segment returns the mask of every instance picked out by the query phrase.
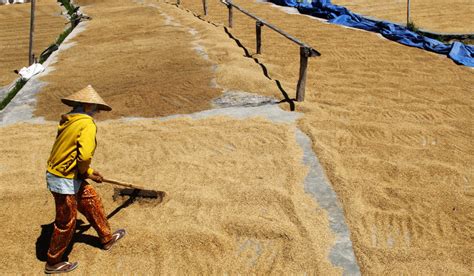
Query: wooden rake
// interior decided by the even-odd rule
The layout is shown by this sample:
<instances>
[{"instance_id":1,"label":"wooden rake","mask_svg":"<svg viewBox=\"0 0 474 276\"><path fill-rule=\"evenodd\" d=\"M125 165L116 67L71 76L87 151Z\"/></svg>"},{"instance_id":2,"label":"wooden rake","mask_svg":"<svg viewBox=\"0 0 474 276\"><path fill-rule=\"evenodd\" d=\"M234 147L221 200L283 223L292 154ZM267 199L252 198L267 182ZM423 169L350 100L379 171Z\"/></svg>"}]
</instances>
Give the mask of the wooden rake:
<instances>
[{"instance_id":1,"label":"wooden rake","mask_svg":"<svg viewBox=\"0 0 474 276\"><path fill-rule=\"evenodd\" d=\"M139 197L157 199L161 202L165 196L167 194L166 193L162 191L158 191L144 188L140 186L133 184L120 181L111 179L105 179L104 177L103 182L109 183L118 186L125 187L125 189L119 189L118 194L118 195L123 196L125 195L133 197Z\"/></svg>"}]
</instances>

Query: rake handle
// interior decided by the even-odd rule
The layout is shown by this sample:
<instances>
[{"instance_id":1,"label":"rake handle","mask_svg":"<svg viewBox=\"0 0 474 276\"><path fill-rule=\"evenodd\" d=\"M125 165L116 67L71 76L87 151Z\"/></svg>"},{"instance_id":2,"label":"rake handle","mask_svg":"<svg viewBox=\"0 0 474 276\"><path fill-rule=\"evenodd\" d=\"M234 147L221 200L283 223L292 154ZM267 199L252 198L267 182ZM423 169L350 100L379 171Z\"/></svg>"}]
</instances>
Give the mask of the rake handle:
<instances>
[{"instance_id":1,"label":"rake handle","mask_svg":"<svg viewBox=\"0 0 474 276\"><path fill-rule=\"evenodd\" d=\"M119 181L117 180L103 178L103 182L104 182L120 186L136 189L140 189L143 190L144 188L128 183Z\"/></svg>"}]
</instances>

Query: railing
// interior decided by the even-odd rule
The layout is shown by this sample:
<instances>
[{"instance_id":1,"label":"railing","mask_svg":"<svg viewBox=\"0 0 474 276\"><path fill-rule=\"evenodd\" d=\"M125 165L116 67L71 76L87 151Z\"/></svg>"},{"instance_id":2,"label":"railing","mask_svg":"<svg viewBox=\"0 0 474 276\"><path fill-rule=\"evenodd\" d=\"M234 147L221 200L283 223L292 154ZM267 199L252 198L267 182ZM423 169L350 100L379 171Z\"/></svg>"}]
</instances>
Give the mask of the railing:
<instances>
[{"instance_id":1,"label":"railing","mask_svg":"<svg viewBox=\"0 0 474 276\"><path fill-rule=\"evenodd\" d=\"M261 36L262 27L266 26L270 29L278 33L296 44L300 46L300 62L299 77L296 90L296 101L303 101L305 94L306 78L307 74L308 58L310 57L321 56L319 52L313 48L297 39L285 32L271 24L265 21L245 10L236 4L232 3L232 0L220 0L223 4L227 6L228 10L228 25L231 29L233 26L233 10L234 8L251 18L256 20L256 50L257 54L261 54L262 41ZM207 0L202 0L204 13L207 16L208 10ZM177 4L180 5L181 0L177 0Z\"/></svg>"}]
</instances>

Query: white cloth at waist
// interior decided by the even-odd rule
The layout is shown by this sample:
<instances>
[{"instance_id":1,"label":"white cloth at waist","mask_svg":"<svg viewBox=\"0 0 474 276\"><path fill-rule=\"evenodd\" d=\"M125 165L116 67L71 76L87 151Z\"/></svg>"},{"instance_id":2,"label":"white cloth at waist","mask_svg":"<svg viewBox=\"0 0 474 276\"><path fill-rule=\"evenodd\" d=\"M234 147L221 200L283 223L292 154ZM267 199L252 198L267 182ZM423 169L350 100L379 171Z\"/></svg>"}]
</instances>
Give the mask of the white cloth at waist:
<instances>
[{"instance_id":1,"label":"white cloth at waist","mask_svg":"<svg viewBox=\"0 0 474 276\"><path fill-rule=\"evenodd\" d=\"M72 195L77 193L83 181L82 179L71 179L59 177L48 172L46 172L46 178L47 186L49 190L56 193L63 194Z\"/></svg>"}]
</instances>

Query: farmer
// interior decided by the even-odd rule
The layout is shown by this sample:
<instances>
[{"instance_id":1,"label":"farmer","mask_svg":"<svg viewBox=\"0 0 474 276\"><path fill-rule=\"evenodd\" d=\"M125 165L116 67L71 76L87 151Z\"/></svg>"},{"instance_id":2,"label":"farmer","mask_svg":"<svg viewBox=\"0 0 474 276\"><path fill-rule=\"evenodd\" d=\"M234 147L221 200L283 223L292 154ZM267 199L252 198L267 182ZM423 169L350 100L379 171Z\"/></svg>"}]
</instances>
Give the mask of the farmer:
<instances>
[{"instance_id":1,"label":"farmer","mask_svg":"<svg viewBox=\"0 0 474 276\"><path fill-rule=\"evenodd\" d=\"M69 244L75 232L77 209L84 215L97 232L104 250L108 250L126 234L125 229L120 229L112 233L106 217L100 197L86 179L90 179L98 183L102 183L103 177L98 171L92 169L90 165L96 146L96 126L92 116L101 110L110 111L111 107L105 103L91 85L68 97L61 99L63 103L74 108L68 113L63 115L59 123L57 136L47 163L46 179L48 188L51 192L55 201L56 214L53 232L47 256L47 262L45 268L45 273L60 273L72 271L79 266L77 262L71 263L62 260L63 255Z\"/></svg>"}]
</instances>

